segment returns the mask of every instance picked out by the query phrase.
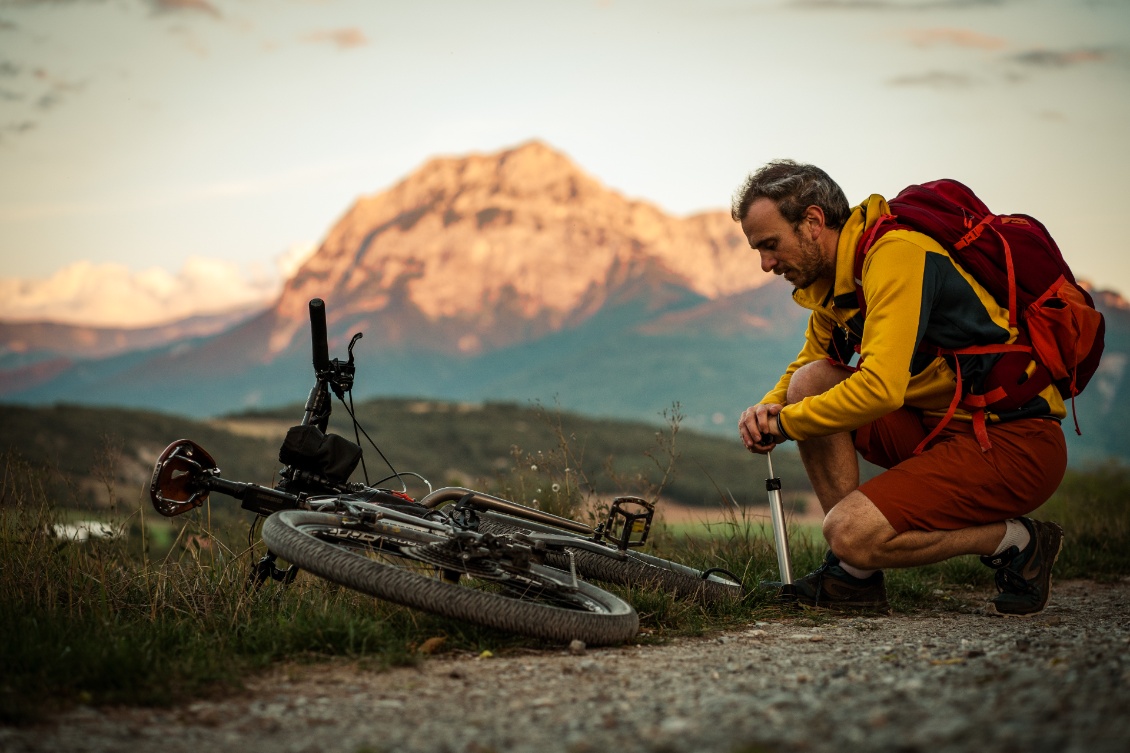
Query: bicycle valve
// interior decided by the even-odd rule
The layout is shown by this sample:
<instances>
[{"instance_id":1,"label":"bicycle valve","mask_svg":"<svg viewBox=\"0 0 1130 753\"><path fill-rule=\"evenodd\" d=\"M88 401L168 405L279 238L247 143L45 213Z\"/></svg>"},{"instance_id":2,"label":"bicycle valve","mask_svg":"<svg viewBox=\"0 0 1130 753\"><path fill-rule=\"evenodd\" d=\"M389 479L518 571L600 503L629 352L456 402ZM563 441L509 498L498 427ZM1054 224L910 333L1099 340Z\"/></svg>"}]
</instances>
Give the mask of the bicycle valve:
<instances>
[{"instance_id":1,"label":"bicycle valve","mask_svg":"<svg viewBox=\"0 0 1130 753\"><path fill-rule=\"evenodd\" d=\"M781 493L781 479L775 476L772 461L772 450L766 454L768 462L769 476L766 480L766 488L768 493L770 512L781 583L786 587L793 583L793 579L791 569L788 543L784 517Z\"/></svg>"}]
</instances>

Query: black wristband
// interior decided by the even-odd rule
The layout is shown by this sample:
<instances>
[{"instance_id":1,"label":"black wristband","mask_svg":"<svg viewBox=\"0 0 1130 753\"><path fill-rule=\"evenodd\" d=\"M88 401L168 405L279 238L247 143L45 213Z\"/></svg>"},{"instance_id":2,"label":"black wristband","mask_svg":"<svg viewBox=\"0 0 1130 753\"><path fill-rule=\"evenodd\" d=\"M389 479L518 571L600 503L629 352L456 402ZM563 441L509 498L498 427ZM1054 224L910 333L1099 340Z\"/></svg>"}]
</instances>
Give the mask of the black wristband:
<instances>
[{"instance_id":1,"label":"black wristband","mask_svg":"<svg viewBox=\"0 0 1130 753\"><path fill-rule=\"evenodd\" d=\"M777 421L777 427L779 435L785 440L790 440L792 439L784 429L782 423L781 419L781 415L779 412L776 417Z\"/></svg>"}]
</instances>

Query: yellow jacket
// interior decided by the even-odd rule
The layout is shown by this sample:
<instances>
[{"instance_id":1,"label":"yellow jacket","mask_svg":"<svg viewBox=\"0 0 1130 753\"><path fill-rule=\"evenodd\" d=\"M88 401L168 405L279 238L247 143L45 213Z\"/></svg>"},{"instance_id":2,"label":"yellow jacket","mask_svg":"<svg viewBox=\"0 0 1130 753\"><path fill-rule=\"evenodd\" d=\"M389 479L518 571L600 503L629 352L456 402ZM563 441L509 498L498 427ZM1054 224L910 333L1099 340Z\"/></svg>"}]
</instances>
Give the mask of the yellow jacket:
<instances>
[{"instance_id":1,"label":"yellow jacket","mask_svg":"<svg viewBox=\"0 0 1130 753\"><path fill-rule=\"evenodd\" d=\"M941 245L921 233L900 229L884 233L865 256L861 284L866 305L866 327L859 313L854 276L855 250L862 234L890 209L882 196L874 195L854 210L838 239L835 283L824 279L794 293L794 301L812 311L801 352L761 403L784 405L791 375L804 364L829 358L839 351L846 360L853 346L859 347L858 371L825 393L783 408L780 427L793 439L800 440L857 429L905 405L942 416L955 395L956 375L943 358L917 351L922 340L944 348L1014 342L1018 332L1009 328L1008 314L985 289L955 263ZM1067 411L1056 388L1050 385L1033 402L1007 414L985 414L989 422L1037 416L1064 418ZM994 355L959 356L965 388L976 391L998 357ZM970 413L959 409L954 419L969 421Z\"/></svg>"}]
</instances>

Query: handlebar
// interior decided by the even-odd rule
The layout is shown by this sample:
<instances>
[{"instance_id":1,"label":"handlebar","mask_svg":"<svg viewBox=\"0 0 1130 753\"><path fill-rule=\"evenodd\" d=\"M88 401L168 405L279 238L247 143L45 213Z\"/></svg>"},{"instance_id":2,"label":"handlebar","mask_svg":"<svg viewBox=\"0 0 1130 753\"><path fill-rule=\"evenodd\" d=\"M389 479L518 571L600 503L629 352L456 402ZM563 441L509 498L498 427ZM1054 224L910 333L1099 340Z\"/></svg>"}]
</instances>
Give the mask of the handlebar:
<instances>
[{"instance_id":1,"label":"handlebar","mask_svg":"<svg viewBox=\"0 0 1130 753\"><path fill-rule=\"evenodd\" d=\"M329 369L330 365L328 350L328 342L326 313L324 301L318 297L309 301L309 310L311 326L313 364L316 374L321 375Z\"/></svg>"}]
</instances>

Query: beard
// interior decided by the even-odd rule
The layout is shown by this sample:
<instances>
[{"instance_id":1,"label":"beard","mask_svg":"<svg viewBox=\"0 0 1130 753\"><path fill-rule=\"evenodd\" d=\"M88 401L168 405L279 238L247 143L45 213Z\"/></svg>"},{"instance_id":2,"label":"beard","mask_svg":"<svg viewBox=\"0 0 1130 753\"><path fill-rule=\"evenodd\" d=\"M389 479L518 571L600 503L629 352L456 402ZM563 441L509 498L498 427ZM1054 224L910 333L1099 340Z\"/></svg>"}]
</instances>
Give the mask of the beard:
<instances>
[{"instance_id":1,"label":"beard","mask_svg":"<svg viewBox=\"0 0 1130 753\"><path fill-rule=\"evenodd\" d=\"M780 273L797 289L807 288L820 279L826 277L834 280L835 270L835 262L825 259L818 242L814 239L803 237L798 230L796 236L798 248L794 263L788 265Z\"/></svg>"}]
</instances>

